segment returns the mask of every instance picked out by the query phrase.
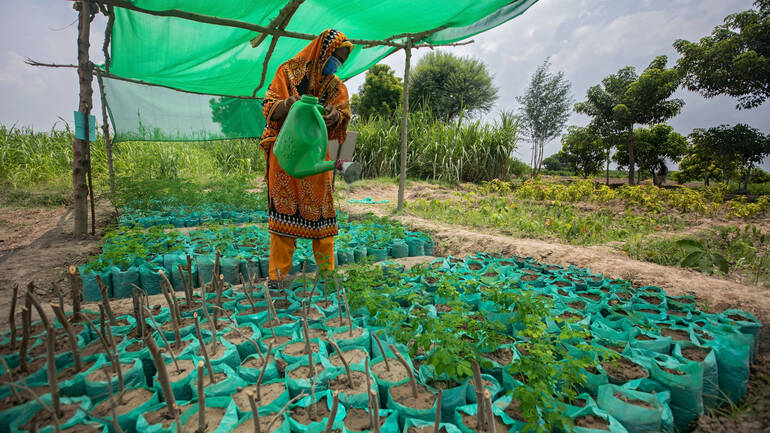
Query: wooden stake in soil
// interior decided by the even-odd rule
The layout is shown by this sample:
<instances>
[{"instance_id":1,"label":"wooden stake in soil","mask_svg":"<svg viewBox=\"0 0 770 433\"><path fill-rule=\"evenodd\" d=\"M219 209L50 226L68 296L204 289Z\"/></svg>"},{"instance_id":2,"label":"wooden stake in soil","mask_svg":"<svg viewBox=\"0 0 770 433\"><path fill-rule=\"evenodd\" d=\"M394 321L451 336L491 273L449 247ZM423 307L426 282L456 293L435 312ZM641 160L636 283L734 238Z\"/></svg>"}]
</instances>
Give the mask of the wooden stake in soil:
<instances>
[{"instance_id":1,"label":"wooden stake in soil","mask_svg":"<svg viewBox=\"0 0 770 433\"><path fill-rule=\"evenodd\" d=\"M480 367L476 360L471 360L477 403L477 428L480 432L485 425L486 413L484 406L485 406L483 381L482 382Z\"/></svg>"},{"instance_id":2,"label":"wooden stake in soil","mask_svg":"<svg viewBox=\"0 0 770 433\"><path fill-rule=\"evenodd\" d=\"M11 370L7 364L4 358L0 356L0 364L3 368L3 372L4 371L8 377L8 383L9 387L17 402L21 404L24 402L20 394L18 393L14 378Z\"/></svg>"},{"instance_id":3,"label":"wooden stake in soil","mask_svg":"<svg viewBox=\"0 0 770 433\"><path fill-rule=\"evenodd\" d=\"M19 369L23 372L28 372L27 359L27 351L30 339L31 317L30 307L31 309L31 303L27 297L26 302L28 304L22 307L22 339L19 351Z\"/></svg>"},{"instance_id":4,"label":"wooden stake in soil","mask_svg":"<svg viewBox=\"0 0 770 433\"><path fill-rule=\"evenodd\" d=\"M377 394L374 390L369 390L370 398L372 402L373 414L374 421L373 428L373 433L380 433L380 424L379 407L379 403L378 399Z\"/></svg>"},{"instance_id":5,"label":"wooden stake in soil","mask_svg":"<svg viewBox=\"0 0 770 433\"><path fill-rule=\"evenodd\" d=\"M313 359L313 354L311 345L310 340L310 336L307 318L307 311L305 307L306 301L303 299L302 304L303 317L302 324L305 343L305 351L308 355L309 370L311 377L315 377L315 369Z\"/></svg>"},{"instance_id":6,"label":"wooden stake in soil","mask_svg":"<svg viewBox=\"0 0 770 433\"><path fill-rule=\"evenodd\" d=\"M212 354L216 353L216 342L217 332L216 328L213 323L213 319L211 315L208 310L208 304L206 298L205 284L201 286L202 306L202 310L211 330L213 338L212 339L212 348L211 350ZM214 279L212 276L212 287L214 284ZM203 342L200 344L203 345Z\"/></svg>"},{"instance_id":7,"label":"wooden stake in soil","mask_svg":"<svg viewBox=\"0 0 770 433\"><path fill-rule=\"evenodd\" d=\"M66 316L61 306L51 303L50 305L59 321L62 325L69 338L71 351L72 351L75 371L80 372L82 368L81 358L75 332L72 326Z\"/></svg>"},{"instance_id":8,"label":"wooden stake in soil","mask_svg":"<svg viewBox=\"0 0 770 433\"><path fill-rule=\"evenodd\" d=\"M251 409L253 416L254 433L261 433L260 420L257 406L254 398L254 394L250 391L247 391L246 393Z\"/></svg>"},{"instance_id":9,"label":"wooden stake in soil","mask_svg":"<svg viewBox=\"0 0 770 433\"><path fill-rule=\"evenodd\" d=\"M489 433L496 433L496 424L495 417L492 406L491 397L489 390L485 388L484 393L484 397L485 405L487 406L488 410L487 418L489 422Z\"/></svg>"},{"instance_id":10,"label":"wooden stake in soil","mask_svg":"<svg viewBox=\"0 0 770 433\"><path fill-rule=\"evenodd\" d=\"M252 313L256 313L256 308L254 300L250 293L250 291L247 287L246 283L244 281L243 274L239 272L239 277L243 291L244 294L247 300L250 304L251 305ZM247 267L247 271L248 273L248 269Z\"/></svg>"},{"instance_id":11,"label":"wooden stake in soil","mask_svg":"<svg viewBox=\"0 0 770 433\"><path fill-rule=\"evenodd\" d=\"M119 357L110 326L102 327L103 332L99 332L95 327L93 329L102 344L106 354L109 358L113 369L118 378L119 393L119 402L123 392L123 384L124 384L121 365ZM103 308L100 304L100 310Z\"/></svg>"},{"instance_id":12,"label":"wooden stake in soil","mask_svg":"<svg viewBox=\"0 0 770 433\"><path fill-rule=\"evenodd\" d=\"M11 341L10 344L10 348L12 351L15 350L16 344L16 330L15 319L16 307L18 292L18 285L14 285L12 291L11 304L9 314L10 337Z\"/></svg>"},{"instance_id":13,"label":"wooden stake in soil","mask_svg":"<svg viewBox=\"0 0 770 433\"><path fill-rule=\"evenodd\" d=\"M202 361L198 361L197 368L197 372L198 376L197 380L198 402L198 428L197 433L204 433L207 428L205 417L205 408L206 410L204 387L203 381L204 367Z\"/></svg>"},{"instance_id":14,"label":"wooden stake in soil","mask_svg":"<svg viewBox=\"0 0 770 433\"><path fill-rule=\"evenodd\" d=\"M55 360L55 334L53 328L49 327L46 327L46 343L47 365L47 371L48 381L52 402L52 406L55 413L59 418L63 415L61 411L60 402L60 393L58 383L57 372Z\"/></svg>"},{"instance_id":15,"label":"wooden stake in soil","mask_svg":"<svg viewBox=\"0 0 770 433\"><path fill-rule=\"evenodd\" d=\"M164 296L168 295L167 296L167 301L169 302L171 311L179 324L182 320L179 304L174 291L173 286L163 271L158 271L162 279L160 284L161 288L164 292Z\"/></svg>"},{"instance_id":16,"label":"wooden stake in soil","mask_svg":"<svg viewBox=\"0 0 770 433\"><path fill-rule=\"evenodd\" d=\"M308 397L304 392L299 395L288 401L280 411L275 415L266 428L266 432L270 432L272 426L278 419L282 417L284 412L287 410L290 405L303 398Z\"/></svg>"},{"instance_id":17,"label":"wooden stake in soil","mask_svg":"<svg viewBox=\"0 0 770 433\"><path fill-rule=\"evenodd\" d=\"M436 412L434 424L434 430L433 428L434 433L439 433L441 416L442 399L443 393L442 389L439 388L438 391Z\"/></svg>"},{"instance_id":18,"label":"wooden stake in soil","mask_svg":"<svg viewBox=\"0 0 770 433\"><path fill-rule=\"evenodd\" d=\"M117 402L114 399L111 383L111 379L109 374L107 370L103 369L102 371L108 384L109 397L111 414L112 415L111 422L113 428L116 433L124 433L118 422L118 417L116 411Z\"/></svg>"},{"instance_id":19,"label":"wooden stake in soil","mask_svg":"<svg viewBox=\"0 0 770 433\"><path fill-rule=\"evenodd\" d=\"M169 343L161 329L155 320L153 314L149 311L143 308L147 313L151 320L155 329L164 343L164 347L168 348L168 352L174 364L177 374L180 374L181 372L176 356L174 355L173 348ZM152 334L147 334L144 338L152 338Z\"/></svg>"},{"instance_id":20,"label":"wooden stake in soil","mask_svg":"<svg viewBox=\"0 0 770 433\"><path fill-rule=\"evenodd\" d=\"M192 294L191 296L192 290L188 285L187 279L186 279L183 267L179 262L177 265L177 270L180 276L182 284L185 297L185 302L188 307L192 305ZM189 285L192 285L192 281L190 280Z\"/></svg>"},{"instance_id":21,"label":"wooden stake in soil","mask_svg":"<svg viewBox=\"0 0 770 433\"><path fill-rule=\"evenodd\" d=\"M45 329L53 329L53 328L46 314L36 296L31 292L34 287L32 283L30 283L26 295L29 300L31 304L37 311L39 315Z\"/></svg>"},{"instance_id":22,"label":"wooden stake in soil","mask_svg":"<svg viewBox=\"0 0 770 433\"><path fill-rule=\"evenodd\" d=\"M160 286L165 299L166 299L168 305L172 327L174 334L175 338L174 345L178 347L181 345L181 337L179 327L179 323L175 309L175 304L168 292L166 288L164 283L161 283ZM158 328L158 332L162 332L160 328Z\"/></svg>"},{"instance_id":23,"label":"wooden stake in soil","mask_svg":"<svg viewBox=\"0 0 770 433\"><path fill-rule=\"evenodd\" d=\"M369 416L370 426L372 427L372 431L377 431L374 427L374 418L375 406L370 394L371 388L369 364L369 356L367 353L365 360L365 367L366 385L368 401L369 409Z\"/></svg>"},{"instance_id":24,"label":"wooden stake in soil","mask_svg":"<svg viewBox=\"0 0 770 433\"><path fill-rule=\"evenodd\" d=\"M224 285L224 278L223 274L219 274L218 278L218 282L215 293L216 293L215 302L215 307L221 307L221 302ZM217 330L219 313L219 309L215 309L213 317L214 321L213 325L215 330Z\"/></svg>"},{"instance_id":25,"label":"wooden stake in soil","mask_svg":"<svg viewBox=\"0 0 770 433\"><path fill-rule=\"evenodd\" d=\"M418 395L417 383L414 375L413 370L404 357L397 350L393 344L391 344L387 347L393 352L397 359L402 365L406 370L409 376L411 386L413 395L416 399Z\"/></svg>"},{"instance_id":26,"label":"wooden stake in soil","mask_svg":"<svg viewBox=\"0 0 770 433\"><path fill-rule=\"evenodd\" d=\"M347 377L349 387L352 389L354 386L351 373L350 367L348 363L343 356L342 352L337 344L334 340L329 340L325 340L331 345L332 345L335 350L340 358L344 366Z\"/></svg>"},{"instance_id":27,"label":"wooden stake in soil","mask_svg":"<svg viewBox=\"0 0 770 433\"><path fill-rule=\"evenodd\" d=\"M101 295L101 301L104 306L106 314L107 314L111 324L115 324L115 317L113 313L110 305L109 298L107 293L107 289L100 276L98 274L95 276Z\"/></svg>"},{"instance_id":28,"label":"wooden stake in soil","mask_svg":"<svg viewBox=\"0 0 770 433\"><path fill-rule=\"evenodd\" d=\"M158 377L167 407L169 411L169 415L174 417L178 433L182 431L178 412L176 406L175 397L172 390L167 370L159 349L152 337L148 335L144 341L146 345L151 353L156 369L158 373Z\"/></svg>"},{"instance_id":29,"label":"wooden stake in soil","mask_svg":"<svg viewBox=\"0 0 770 433\"><path fill-rule=\"evenodd\" d=\"M346 294L346 292L344 288L342 288L342 295L344 302L349 325L349 336L353 338L353 325L352 320L351 313L347 299Z\"/></svg>"},{"instance_id":30,"label":"wooden stake in soil","mask_svg":"<svg viewBox=\"0 0 770 433\"><path fill-rule=\"evenodd\" d=\"M210 382L212 384L216 383L215 377L205 345L200 327L199 320L197 312L193 314L193 319L195 327L197 338L199 341L199 350L202 352L208 372L209 372ZM215 336L211 338L217 338Z\"/></svg>"},{"instance_id":31,"label":"wooden stake in soil","mask_svg":"<svg viewBox=\"0 0 770 433\"><path fill-rule=\"evenodd\" d=\"M142 301L141 288L134 286L132 289L132 304L134 311L134 315L136 319L138 328L138 333L139 339L144 339L146 326L146 320L144 314L144 310Z\"/></svg>"},{"instance_id":32,"label":"wooden stake in soil","mask_svg":"<svg viewBox=\"0 0 770 433\"><path fill-rule=\"evenodd\" d=\"M389 361L388 363L387 357L380 339L379 338L376 333L372 332L371 335L374 337L375 341L379 348L382 354L385 365L386 371L390 371Z\"/></svg>"},{"instance_id":33,"label":"wooden stake in soil","mask_svg":"<svg viewBox=\"0 0 770 433\"><path fill-rule=\"evenodd\" d=\"M267 364L270 362L270 358L272 354L272 349L275 342L271 342L269 345L267 354L263 360L263 366L257 381L256 386L256 397L257 401L261 401L261 385L265 372L267 368Z\"/></svg>"},{"instance_id":34,"label":"wooden stake in soil","mask_svg":"<svg viewBox=\"0 0 770 433\"><path fill-rule=\"evenodd\" d=\"M339 402L339 392L334 390L333 397L333 401L331 411L325 428L324 433L331 433L334 422L338 408Z\"/></svg>"},{"instance_id":35,"label":"wooden stake in soil","mask_svg":"<svg viewBox=\"0 0 770 433\"><path fill-rule=\"evenodd\" d=\"M68 267L68 274L70 282L73 308L73 314L72 321L75 322L85 319L81 314L82 290L82 280L79 276L77 269L73 264Z\"/></svg>"}]
</instances>

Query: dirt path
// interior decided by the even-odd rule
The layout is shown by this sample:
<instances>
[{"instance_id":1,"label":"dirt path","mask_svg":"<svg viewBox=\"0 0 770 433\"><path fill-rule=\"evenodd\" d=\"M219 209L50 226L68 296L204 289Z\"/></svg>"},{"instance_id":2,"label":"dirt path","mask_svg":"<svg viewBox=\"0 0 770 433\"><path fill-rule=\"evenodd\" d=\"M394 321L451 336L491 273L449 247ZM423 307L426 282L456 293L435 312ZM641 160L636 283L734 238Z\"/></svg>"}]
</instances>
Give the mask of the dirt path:
<instances>
[{"instance_id":1,"label":"dirt path","mask_svg":"<svg viewBox=\"0 0 770 433\"><path fill-rule=\"evenodd\" d=\"M528 256L547 263L565 266L574 265L611 278L621 278L629 280L638 285L652 285L660 287L674 295L691 294L704 301L706 306L716 311L734 307L752 312L765 323L770 323L770 300L767 289L760 286L743 284L709 276L683 268L664 266L632 259L622 253L607 246L577 246L551 241L512 237L495 231L475 228L470 230L464 226L454 225L409 215L392 215L396 201L397 187L393 185L368 185L362 188L352 189L350 193L341 193L339 202L342 210L353 215L371 212L379 216L390 216L416 230L429 232L436 240L436 256L451 255L461 256L481 251ZM431 185L419 184L407 189L406 200L429 197L439 191ZM361 199L369 196L374 200L390 200L388 204L370 205L348 203L349 198Z\"/></svg>"}]
</instances>

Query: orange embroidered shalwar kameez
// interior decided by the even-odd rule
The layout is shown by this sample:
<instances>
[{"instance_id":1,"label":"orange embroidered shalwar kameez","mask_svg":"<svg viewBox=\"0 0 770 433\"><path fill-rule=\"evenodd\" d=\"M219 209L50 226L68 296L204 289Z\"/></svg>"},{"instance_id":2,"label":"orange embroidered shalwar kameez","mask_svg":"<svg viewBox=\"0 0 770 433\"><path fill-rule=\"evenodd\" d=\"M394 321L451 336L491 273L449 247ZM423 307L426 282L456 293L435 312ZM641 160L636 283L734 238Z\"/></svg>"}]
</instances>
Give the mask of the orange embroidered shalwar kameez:
<instances>
[{"instance_id":1,"label":"orange embroidered shalwar kameez","mask_svg":"<svg viewBox=\"0 0 770 433\"><path fill-rule=\"evenodd\" d=\"M269 277L274 281L287 275L290 271L297 238L313 239L313 248L316 261L320 269L334 269L334 247L333 238L338 232L332 190L332 171L299 179L290 176L281 168L271 149L284 121L271 119L274 110L280 102L292 96L307 94L318 97L320 105L334 105L340 114L337 124L327 127L329 139L337 139L341 143L345 140L350 116L350 108L347 88L335 74L323 75L322 70L336 48L347 46L352 50L352 45L341 32L330 29L323 32L295 57L283 63L278 69L266 93L262 107L267 124L260 141L267 163L267 182L269 213L268 228L271 234Z\"/></svg>"}]
</instances>

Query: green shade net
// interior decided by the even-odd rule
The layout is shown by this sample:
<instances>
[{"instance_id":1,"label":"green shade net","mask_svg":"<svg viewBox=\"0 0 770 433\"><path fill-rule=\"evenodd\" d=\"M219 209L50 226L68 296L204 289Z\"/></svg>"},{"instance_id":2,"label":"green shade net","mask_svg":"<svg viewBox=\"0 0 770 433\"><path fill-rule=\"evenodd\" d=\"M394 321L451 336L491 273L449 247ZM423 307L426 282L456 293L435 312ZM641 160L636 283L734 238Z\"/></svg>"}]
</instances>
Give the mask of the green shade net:
<instances>
[{"instance_id":1,"label":"green shade net","mask_svg":"<svg viewBox=\"0 0 770 433\"><path fill-rule=\"evenodd\" d=\"M253 97L263 96L279 65L297 54L309 41L279 36L267 66L263 85L259 87L263 72L263 64L273 37L268 37L255 49L248 43L260 33L243 29L203 23L176 17L161 17L116 7L111 44L110 74L117 76L202 94ZM476 0L393 0L385 1L363 0L306 0L300 5L285 30L316 35L328 28L338 29L352 39L382 40L402 33L416 33L442 28L419 42L439 45L460 41L504 23L527 10L536 0L501 0L480 2ZM162 91L157 87L146 88L139 84L122 82L107 96L114 124L121 136L158 140L172 139L193 140L259 136L265 121L258 116L249 117L256 123L251 126L239 121L237 127L211 128L211 121L190 128L166 123L170 119L190 119L193 111L206 112L207 98L189 98L184 108L176 103L154 101L147 97L130 98L120 97L121 92ZM172 9L267 26L286 4L288 0L267 0L255 2L227 2L204 0L131 0L133 5L147 10L160 11ZM337 74L343 80L363 72L396 49L389 46L362 47L357 45ZM253 102L231 100L224 101L237 113L244 116ZM154 113L155 119L142 118L143 129L138 126L137 113ZM170 99L182 101L183 96L173 95ZM124 122L134 122L124 128Z\"/></svg>"},{"instance_id":2,"label":"green shade net","mask_svg":"<svg viewBox=\"0 0 770 433\"><path fill-rule=\"evenodd\" d=\"M197 141L257 137L261 135L265 123L261 109L261 99L245 99L187 93L163 87L139 84L118 79L103 77L105 94L115 132L114 141Z\"/></svg>"}]
</instances>

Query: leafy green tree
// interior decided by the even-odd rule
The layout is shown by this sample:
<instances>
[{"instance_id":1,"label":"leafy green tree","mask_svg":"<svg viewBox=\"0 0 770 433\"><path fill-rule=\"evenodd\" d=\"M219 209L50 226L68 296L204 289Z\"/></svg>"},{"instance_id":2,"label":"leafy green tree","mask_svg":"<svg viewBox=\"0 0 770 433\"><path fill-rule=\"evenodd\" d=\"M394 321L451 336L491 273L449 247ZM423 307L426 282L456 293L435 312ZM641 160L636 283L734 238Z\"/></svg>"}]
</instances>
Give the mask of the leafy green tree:
<instances>
[{"instance_id":1,"label":"leafy green tree","mask_svg":"<svg viewBox=\"0 0 770 433\"><path fill-rule=\"evenodd\" d=\"M562 171L568 169L567 164L568 163L563 153L558 152L548 157L543 160L543 166L546 170L551 171Z\"/></svg>"},{"instance_id":2,"label":"leafy green tree","mask_svg":"<svg viewBox=\"0 0 770 433\"><path fill-rule=\"evenodd\" d=\"M711 179L726 180L733 176L737 171L737 165L727 141L723 139L717 128L704 129L696 128L689 135L690 144L685 154L679 163L679 170L676 177L676 182L683 183L697 179L702 179L705 185L709 187Z\"/></svg>"},{"instance_id":3,"label":"leafy green tree","mask_svg":"<svg viewBox=\"0 0 770 433\"><path fill-rule=\"evenodd\" d=\"M602 166L605 159L605 149L601 139L590 127L584 127L570 126L568 130L567 134L562 137L562 149L559 153L567 162L570 168L585 178L597 173L601 172Z\"/></svg>"},{"instance_id":4,"label":"leafy green tree","mask_svg":"<svg viewBox=\"0 0 770 433\"><path fill-rule=\"evenodd\" d=\"M637 128L634 132L636 158L640 171L649 173L655 186L661 186L668 171L666 161L679 162L688 150L688 143L685 137L675 132L671 126L659 123L651 128ZM625 149L620 149L615 157L619 166L623 167L628 159Z\"/></svg>"},{"instance_id":5,"label":"leafy green tree","mask_svg":"<svg viewBox=\"0 0 770 433\"><path fill-rule=\"evenodd\" d=\"M570 95L571 84L564 76L564 72L560 71L555 73L549 71L550 63L547 58L537 69L530 79L530 83L524 94L515 99L521 105L520 112L520 120L522 129L532 144L532 177L537 176L542 165L544 146L562 132L570 113L570 107L573 102Z\"/></svg>"},{"instance_id":6,"label":"leafy green tree","mask_svg":"<svg viewBox=\"0 0 770 433\"><path fill-rule=\"evenodd\" d=\"M738 124L730 128L725 125L718 127L719 132L723 135L723 140L726 141L731 149L735 159L742 169L743 173L743 185L741 192L746 193L751 175L752 169L763 160L766 156L770 155L770 138L757 129L744 124Z\"/></svg>"},{"instance_id":7,"label":"leafy green tree","mask_svg":"<svg viewBox=\"0 0 770 433\"><path fill-rule=\"evenodd\" d=\"M351 108L353 113L364 119L368 119L375 115L385 117L390 116L397 108L401 102L403 90L403 85L400 78L396 77L394 72L389 66L382 64L376 64L370 68L367 72L364 83L359 88L358 93L351 96Z\"/></svg>"},{"instance_id":8,"label":"leafy green tree","mask_svg":"<svg viewBox=\"0 0 770 433\"><path fill-rule=\"evenodd\" d=\"M682 56L678 61L678 66L683 74L683 85L690 90L696 91L709 98L717 95L724 94L738 98L737 109L749 109L761 105L770 95L770 0L756 0L754 4L756 8L740 12L726 17L723 24L715 27L710 35L702 38L697 43L679 39L674 43L674 47Z\"/></svg>"},{"instance_id":9,"label":"leafy green tree","mask_svg":"<svg viewBox=\"0 0 770 433\"><path fill-rule=\"evenodd\" d=\"M412 72L409 86L410 96L414 97L416 109L429 111L434 115L447 122L457 119L464 113L471 115L489 112L497 99L497 89L493 86L492 77L487 70L486 66L479 60L471 58L461 58L445 52L435 51L428 54L420 60Z\"/></svg>"},{"instance_id":10,"label":"leafy green tree","mask_svg":"<svg viewBox=\"0 0 770 433\"><path fill-rule=\"evenodd\" d=\"M587 90L586 101L575 104L575 110L593 117L591 126L606 135L624 133L626 137L626 149L628 157L629 176L628 180L630 185L635 184L634 126L638 124L649 125L661 123L678 114L685 102L680 99L669 99L680 84L679 72L673 68L666 68L667 56L657 56L641 75L637 75L634 67L628 66L602 80L602 85L593 86Z\"/></svg>"}]
</instances>

